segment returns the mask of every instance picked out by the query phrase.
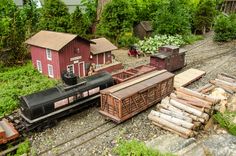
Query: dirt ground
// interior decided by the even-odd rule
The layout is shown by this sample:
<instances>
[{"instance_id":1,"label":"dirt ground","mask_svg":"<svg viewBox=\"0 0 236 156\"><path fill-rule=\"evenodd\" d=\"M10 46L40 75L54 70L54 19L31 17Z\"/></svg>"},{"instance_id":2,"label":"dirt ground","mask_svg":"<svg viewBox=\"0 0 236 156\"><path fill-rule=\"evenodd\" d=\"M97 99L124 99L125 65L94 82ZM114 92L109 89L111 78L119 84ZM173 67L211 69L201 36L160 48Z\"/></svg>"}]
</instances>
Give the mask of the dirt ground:
<instances>
[{"instance_id":1,"label":"dirt ground","mask_svg":"<svg viewBox=\"0 0 236 156\"><path fill-rule=\"evenodd\" d=\"M108 155L112 155L112 148L115 147L118 139L132 139L134 138L139 140L146 141L158 136L169 133L151 124L147 117L149 113L155 106L141 113L121 124L117 125L111 122L106 121L104 117L98 113L99 108L93 107L68 117L59 122L55 127L47 129L43 132L33 134L31 138L32 142L32 154L47 155L77 155L81 156ZM187 66L181 70L176 72L176 74L189 68L195 68L206 71L208 73L201 79L188 87L192 88L197 88L204 85L211 79L215 78L218 73L223 72L236 76L236 47L235 49L236 42L222 43L216 43L212 41L212 33L206 35L204 40L199 41L192 45L183 47L187 50L186 57ZM149 57L133 58L135 57L128 57L126 49L120 49L113 52L117 60L123 63L125 68L127 68L149 63ZM198 139L202 138L198 135Z\"/></svg>"}]
</instances>

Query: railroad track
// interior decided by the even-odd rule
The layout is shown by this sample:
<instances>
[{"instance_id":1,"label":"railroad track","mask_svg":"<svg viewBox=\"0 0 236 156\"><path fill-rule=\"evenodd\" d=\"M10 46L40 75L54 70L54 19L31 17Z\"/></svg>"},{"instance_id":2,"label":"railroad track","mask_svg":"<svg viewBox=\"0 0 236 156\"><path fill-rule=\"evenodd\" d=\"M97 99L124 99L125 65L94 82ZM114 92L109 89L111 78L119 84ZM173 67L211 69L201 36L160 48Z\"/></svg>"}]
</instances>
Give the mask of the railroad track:
<instances>
[{"instance_id":1,"label":"railroad track","mask_svg":"<svg viewBox=\"0 0 236 156\"><path fill-rule=\"evenodd\" d=\"M92 140L114 128L118 126L118 125L110 121L107 121L89 130L70 139L58 144L55 146L39 153L38 155L45 156L53 155L57 155L59 156L69 152L70 151L81 146L86 143Z\"/></svg>"}]
</instances>

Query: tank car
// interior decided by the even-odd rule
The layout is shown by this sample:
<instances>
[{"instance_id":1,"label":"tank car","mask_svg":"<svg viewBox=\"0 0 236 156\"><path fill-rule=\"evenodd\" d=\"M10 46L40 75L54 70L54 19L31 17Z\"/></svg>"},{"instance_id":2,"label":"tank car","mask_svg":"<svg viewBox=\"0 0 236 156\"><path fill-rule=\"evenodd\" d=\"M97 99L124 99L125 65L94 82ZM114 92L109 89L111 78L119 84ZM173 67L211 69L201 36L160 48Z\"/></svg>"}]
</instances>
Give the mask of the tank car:
<instances>
[{"instance_id":1,"label":"tank car","mask_svg":"<svg viewBox=\"0 0 236 156\"><path fill-rule=\"evenodd\" d=\"M102 72L82 79L75 85L67 87L55 87L45 90L28 95L20 97L20 114L22 118L22 121L27 130L31 130L35 129L40 130L46 126L49 126L56 123L58 119L75 111L77 111L83 108L99 102L100 93L99 95L100 90L104 89L113 85L114 83L111 75L106 72Z\"/></svg>"}]
</instances>

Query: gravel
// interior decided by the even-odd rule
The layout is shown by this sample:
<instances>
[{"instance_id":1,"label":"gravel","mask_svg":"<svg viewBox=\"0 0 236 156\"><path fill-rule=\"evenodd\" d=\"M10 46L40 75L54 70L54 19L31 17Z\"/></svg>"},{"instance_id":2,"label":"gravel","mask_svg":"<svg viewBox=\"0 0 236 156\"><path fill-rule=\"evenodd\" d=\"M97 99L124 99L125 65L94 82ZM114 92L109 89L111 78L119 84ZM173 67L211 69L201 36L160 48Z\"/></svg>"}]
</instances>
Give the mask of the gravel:
<instances>
[{"instance_id":1,"label":"gravel","mask_svg":"<svg viewBox=\"0 0 236 156\"><path fill-rule=\"evenodd\" d=\"M62 155L75 155L86 156L107 155L112 154L112 148L116 146L118 139L136 139L144 141L151 140L151 139L164 134L169 134L169 132L162 130L158 127L151 124L147 117L150 111L156 107L154 106L125 122L116 126L105 133L77 147L72 149ZM234 48L235 43L231 42L223 44L217 44L212 41L212 33L206 37L206 39L198 42L193 45L189 45L184 48L191 51L186 52L186 57L188 65L183 69L175 73L178 73L189 68L195 68L206 71L208 73L201 79L188 87L193 88L202 86L208 82L211 79L215 78L218 73L223 72L236 76L236 50ZM51 148L63 142L74 138L94 128L107 122L103 116L99 114L98 109L100 108L92 107L73 115L67 117L58 123L55 127L47 129L43 132L39 133L34 133L31 138L32 142L32 147L31 149L32 153L38 154L43 151ZM117 60L123 63L125 68L127 68L149 63L149 57L136 58L127 56L128 50L124 49L120 49L113 52ZM52 151L51 155L55 155L58 153L55 147ZM231 50L230 52L226 52L227 50Z\"/></svg>"}]
</instances>

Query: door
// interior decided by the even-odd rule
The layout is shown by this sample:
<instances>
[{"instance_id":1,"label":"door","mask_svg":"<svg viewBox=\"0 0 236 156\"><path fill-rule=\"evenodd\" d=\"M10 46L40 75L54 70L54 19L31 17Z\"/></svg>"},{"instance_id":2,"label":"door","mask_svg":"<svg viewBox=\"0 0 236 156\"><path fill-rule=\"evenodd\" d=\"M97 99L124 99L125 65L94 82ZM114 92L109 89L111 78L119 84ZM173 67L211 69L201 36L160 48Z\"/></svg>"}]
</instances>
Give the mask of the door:
<instances>
[{"instance_id":1,"label":"door","mask_svg":"<svg viewBox=\"0 0 236 156\"><path fill-rule=\"evenodd\" d=\"M74 65L72 64L70 65L68 65L67 68L67 72L69 73L73 73L74 74L75 73L74 69Z\"/></svg>"},{"instance_id":2,"label":"door","mask_svg":"<svg viewBox=\"0 0 236 156\"><path fill-rule=\"evenodd\" d=\"M79 77L84 77L85 75L85 65L84 60L83 62L79 62L78 64L79 68L79 72L77 73L79 73Z\"/></svg>"}]
</instances>

